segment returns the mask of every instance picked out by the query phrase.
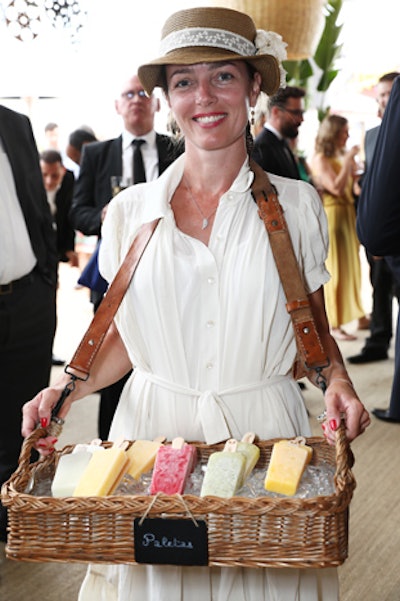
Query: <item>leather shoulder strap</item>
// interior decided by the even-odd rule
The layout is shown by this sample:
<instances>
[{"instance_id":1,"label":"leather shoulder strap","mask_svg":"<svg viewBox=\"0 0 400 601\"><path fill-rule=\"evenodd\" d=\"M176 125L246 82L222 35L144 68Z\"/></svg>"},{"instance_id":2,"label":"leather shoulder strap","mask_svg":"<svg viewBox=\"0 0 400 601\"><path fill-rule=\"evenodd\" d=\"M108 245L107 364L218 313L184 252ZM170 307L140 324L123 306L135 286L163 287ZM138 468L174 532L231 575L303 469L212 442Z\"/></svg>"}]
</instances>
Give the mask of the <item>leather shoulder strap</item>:
<instances>
[{"instance_id":1,"label":"leather shoulder strap","mask_svg":"<svg viewBox=\"0 0 400 601\"><path fill-rule=\"evenodd\" d=\"M91 366L99 350L119 306L132 279L141 258L160 220L160 218L142 225L117 273L96 312L88 328L65 371L85 381L89 376ZM75 372L82 374L77 376Z\"/></svg>"},{"instance_id":2,"label":"leather shoulder strap","mask_svg":"<svg viewBox=\"0 0 400 601\"><path fill-rule=\"evenodd\" d=\"M252 186L252 192L258 206L260 217L264 222L267 231L277 267L286 298L286 307L292 320L299 353L306 368L320 370L330 364L329 360L321 342L313 316L308 296L294 251L287 224L284 215L282 207L279 202L276 189L272 185L267 174L258 164L251 160L249 165L256 176Z\"/></svg>"}]
</instances>

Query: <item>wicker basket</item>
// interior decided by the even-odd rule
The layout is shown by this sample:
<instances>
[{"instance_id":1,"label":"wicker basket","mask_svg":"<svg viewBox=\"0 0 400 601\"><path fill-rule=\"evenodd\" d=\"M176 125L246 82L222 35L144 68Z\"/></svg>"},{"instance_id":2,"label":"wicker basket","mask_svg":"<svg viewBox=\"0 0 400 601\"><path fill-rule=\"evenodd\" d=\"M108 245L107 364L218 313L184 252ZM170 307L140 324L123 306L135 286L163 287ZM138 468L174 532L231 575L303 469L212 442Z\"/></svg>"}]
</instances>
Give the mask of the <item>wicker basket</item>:
<instances>
[{"instance_id":1,"label":"wicker basket","mask_svg":"<svg viewBox=\"0 0 400 601\"><path fill-rule=\"evenodd\" d=\"M330 567L342 564L347 557L348 547L348 507L356 484L351 471L353 459L343 428L338 431L336 448L328 445L323 438L309 438L306 442L314 448L312 463L317 466L323 460L336 469L334 494L309 499L260 497L223 499L215 497L201 498L193 495L173 496L119 496L79 498L36 497L24 492L36 466L52 469L61 454L71 452L74 446L69 446L34 464L29 464L30 452L36 440L45 434L38 428L23 444L18 470L2 487L2 500L9 513L9 535L6 553L9 559L36 561L111 563L135 563L133 536L133 519L141 516L171 518L192 516L207 521L209 566L273 567ZM261 452L257 467L264 468L268 464L274 440L257 442ZM213 445L194 443L197 447L199 460L205 464L211 452L222 449L223 444Z\"/></svg>"},{"instance_id":2,"label":"wicker basket","mask_svg":"<svg viewBox=\"0 0 400 601\"><path fill-rule=\"evenodd\" d=\"M213 0L213 5L226 7L246 13L252 17L257 28L278 32L287 44L288 60L300 60L313 55L323 30L324 22L323 6L326 0Z\"/></svg>"}]
</instances>

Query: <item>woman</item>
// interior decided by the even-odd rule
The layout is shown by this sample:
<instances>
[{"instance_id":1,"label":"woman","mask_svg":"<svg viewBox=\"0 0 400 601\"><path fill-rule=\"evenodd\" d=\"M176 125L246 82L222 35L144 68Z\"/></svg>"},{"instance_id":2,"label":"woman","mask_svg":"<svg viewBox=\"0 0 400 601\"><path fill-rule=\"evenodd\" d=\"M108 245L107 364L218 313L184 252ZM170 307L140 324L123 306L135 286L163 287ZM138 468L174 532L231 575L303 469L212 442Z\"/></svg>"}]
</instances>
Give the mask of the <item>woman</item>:
<instances>
[{"instance_id":1,"label":"woman","mask_svg":"<svg viewBox=\"0 0 400 601\"><path fill-rule=\"evenodd\" d=\"M354 204L353 187L356 180L357 165L355 158L359 151L359 146L354 146L346 151L346 145L349 135L347 118L337 115L328 115L321 124L316 138L315 151L311 167L316 185L320 189L324 207L327 215L330 245L326 265L332 277L325 288L327 312L333 335L336 339L345 341L357 339L354 335L347 333L342 326L358 318L360 329L365 327L366 318L361 299L361 269L359 255L359 243L356 233L356 216Z\"/></svg>"},{"instance_id":2,"label":"woman","mask_svg":"<svg viewBox=\"0 0 400 601\"><path fill-rule=\"evenodd\" d=\"M60 413L64 417L71 402L123 375L135 364L135 373L125 386L109 437L152 438L162 433L169 439L179 435L188 440L203 440L210 443L253 430L263 439L311 434L306 411L298 386L290 375L296 352L292 328L263 222L249 190L254 175L250 172L245 140L249 109L255 105L260 89L272 94L280 84L279 61L271 54L272 46L265 51L253 42L262 39L280 40L275 35L257 34L252 20L242 13L220 8L203 8L180 11L168 18L163 30L163 56L139 69L140 80L149 94L156 85L162 86L185 141L186 152L157 181L129 188L112 201L104 225L100 265L105 277L111 279L141 224L161 215L161 219L97 359L89 381L79 383ZM143 601L177 600L254 601L277 599L337 600L336 570L316 571L153 566L114 566L108 569L97 566L86 577L80 600L98 599L104 587L114 587L117 601L137 598ZM331 443L342 412L346 415L347 435L351 440L365 430L370 419L354 391L336 345L330 335L324 311L322 285L329 278L324 268L326 241L325 223L320 201L307 184L271 177L281 196L322 336L332 362L326 374L329 384L326 397L328 421L324 428ZM40 417L45 423L65 381L63 377L57 385L44 391L25 406L23 432L27 435ZM51 438L40 441L44 453Z\"/></svg>"}]
</instances>

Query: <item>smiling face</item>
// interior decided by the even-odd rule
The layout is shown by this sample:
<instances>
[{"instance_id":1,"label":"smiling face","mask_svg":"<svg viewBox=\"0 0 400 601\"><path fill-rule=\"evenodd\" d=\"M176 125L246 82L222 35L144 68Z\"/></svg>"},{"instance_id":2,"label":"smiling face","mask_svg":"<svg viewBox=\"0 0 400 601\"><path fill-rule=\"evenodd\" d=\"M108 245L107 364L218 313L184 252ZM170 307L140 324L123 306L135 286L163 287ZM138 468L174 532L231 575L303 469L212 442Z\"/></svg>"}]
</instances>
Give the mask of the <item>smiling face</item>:
<instances>
[{"instance_id":1,"label":"smiling face","mask_svg":"<svg viewBox=\"0 0 400 601\"><path fill-rule=\"evenodd\" d=\"M248 112L249 106L254 106L260 89L260 76L256 73L252 80L248 67L244 61L234 61L219 63L204 63L192 65L171 65L166 67L167 93L167 99L181 130L185 137L186 145L192 144L199 148L207 150L216 150L228 147L236 143L244 146L243 142L245 129L248 121Z\"/></svg>"}]
</instances>

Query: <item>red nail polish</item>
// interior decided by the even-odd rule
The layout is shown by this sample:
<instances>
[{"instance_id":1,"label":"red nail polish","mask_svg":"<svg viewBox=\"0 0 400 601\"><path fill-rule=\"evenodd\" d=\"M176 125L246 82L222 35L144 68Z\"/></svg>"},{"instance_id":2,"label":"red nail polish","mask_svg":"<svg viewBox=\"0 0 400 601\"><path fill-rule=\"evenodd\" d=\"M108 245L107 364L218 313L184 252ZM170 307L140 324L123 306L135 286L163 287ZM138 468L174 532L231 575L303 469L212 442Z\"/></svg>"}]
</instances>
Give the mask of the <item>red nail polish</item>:
<instances>
[{"instance_id":1,"label":"red nail polish","mask_svg":"<svg viewBox=\"0 0 400 601\"><path fill-rule=\"evenodd\" d=\"M50 441L51 444L54 445L55 445L58 440L57 438L52 438Z\"/></svg>"},{"instance_id":2,"label":"red nail polish","mask_svg":"<svg viewBox=\"0 0 400 601\"><path fill-rule=\"evenodd\" d=\"M330 429L333 431L336 431L337 429L337 421L335 419L331 419L329 422Z\"/></svg>"},{"instance_id":3,"label":"red nail polish","mask_svg":"<svg viewBox=\"0 0 400 601\"><path fill-rule=\"evenodd\" d=\"M48 418L44 417L43 416L40 420L41 426L42 428L46 428L48 424Z\"/></svg>"},{"instance_id":4,"label":"red nail polish","mask_svg":"<svg viewBox=\"0 0 400 601\"><path fill-rule=\"evenodd\" d=\"M321 427L325 433L326 428L326 424L324 422L323 424L322 422Z\"/></svg>"}]
</instances>

